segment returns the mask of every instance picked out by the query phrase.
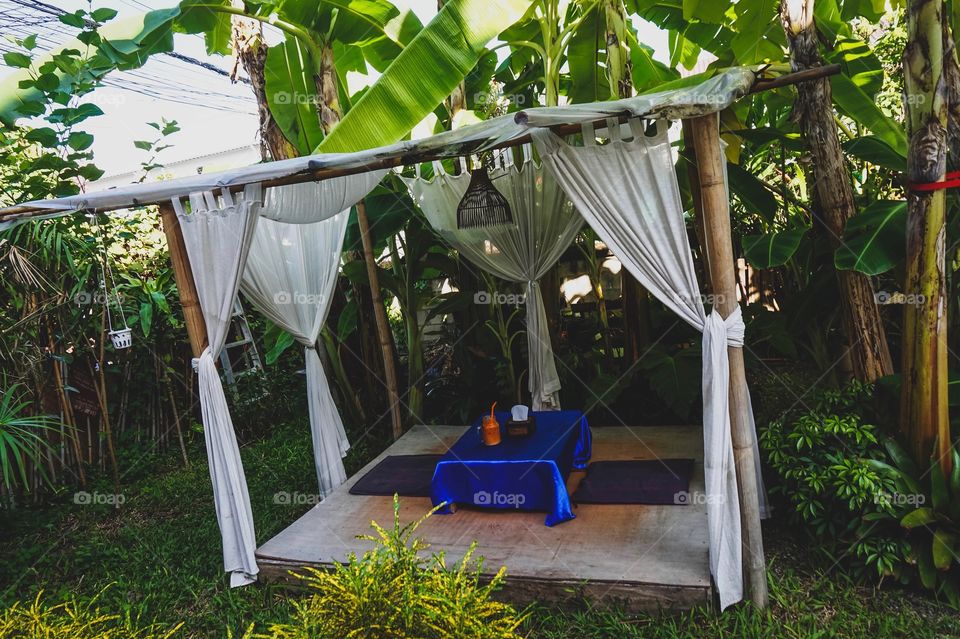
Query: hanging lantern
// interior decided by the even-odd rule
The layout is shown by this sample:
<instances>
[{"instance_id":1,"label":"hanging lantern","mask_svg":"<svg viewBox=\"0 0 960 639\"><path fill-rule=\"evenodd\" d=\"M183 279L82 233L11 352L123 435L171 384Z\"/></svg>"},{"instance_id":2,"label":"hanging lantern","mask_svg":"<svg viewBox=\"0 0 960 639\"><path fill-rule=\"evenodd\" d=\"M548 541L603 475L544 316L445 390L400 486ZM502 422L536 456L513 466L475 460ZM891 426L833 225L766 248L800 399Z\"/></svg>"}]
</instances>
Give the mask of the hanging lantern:
<instances>
[{"instance_id":1,"label":"hanging lantern","mask_svg":"<svg viewBox=\"0 0 960 639\"><path fill-rule=\"evenodd\" d=\"M488 174L486 166L481 166L473 171L469 185L457 208L457 225L459 229L473 228L512 224L513 220L509 203L503 195L493 185Z\"/></svg>"}]
</instances>

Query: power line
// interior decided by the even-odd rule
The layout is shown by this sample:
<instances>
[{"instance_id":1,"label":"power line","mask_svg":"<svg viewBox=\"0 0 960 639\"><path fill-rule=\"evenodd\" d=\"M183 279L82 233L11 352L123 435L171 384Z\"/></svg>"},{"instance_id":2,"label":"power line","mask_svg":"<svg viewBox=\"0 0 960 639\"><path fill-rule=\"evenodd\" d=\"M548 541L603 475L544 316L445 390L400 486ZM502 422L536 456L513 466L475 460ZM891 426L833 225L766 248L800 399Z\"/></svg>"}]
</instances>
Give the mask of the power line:
<instances>
[{"instance_id":1,"label":"power line","mask_svg":"<svg viewBox=\"0 0 960 639\"><path fill-rule=\"evenodd\" d=\"M20 10L18 14L8 16L14 18L13 24L4 24L4 26L23 35L24 26L44 26L51 32L67 37L72 36L56 18L69 12L39 0L5 0L15 3L14 11ZM216 65L174 51L162 54L224 77L230 77L230 73ZM30 14L24 12L31 9L51 16L51 18L37 20L29 24L25 17ZM149 11L154 9L143 3L133 0L134 4L129 1L121 0L125 4L138 10L145 9ZM5 17L9 14L10 10L0 12L0 17ZM242 82L249 84L248 78L237 78ZM194 34L202 40L202 36Z\"/></svg>"}]
</instances>

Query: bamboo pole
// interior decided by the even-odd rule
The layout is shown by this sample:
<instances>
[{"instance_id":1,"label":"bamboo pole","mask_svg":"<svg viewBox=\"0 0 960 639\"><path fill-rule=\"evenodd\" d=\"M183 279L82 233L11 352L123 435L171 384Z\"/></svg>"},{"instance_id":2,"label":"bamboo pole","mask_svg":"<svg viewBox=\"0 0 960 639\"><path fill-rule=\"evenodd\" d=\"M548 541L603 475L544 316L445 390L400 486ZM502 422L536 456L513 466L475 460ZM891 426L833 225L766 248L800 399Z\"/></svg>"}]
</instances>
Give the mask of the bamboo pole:
<instances>
[{"instance_id":1,"label":"bamboo pole","mask_svg":"<svg viewBox=\"0 0 960 639\"><path fill-rule=\"evenodd\" d=\"M724 176L724 159L720 145L718 116L713 115L690 119L690 132L696 155L701 205L704 218L705 251L709 258L710 279L715 300L714 308L725 318L735 310L738 304L729 212L729 201ZM741 521L745 597L762 609L768 604L768 595L763 545L760 523L759 500L754 454L755 434L752 426L746 417L749 405L742 348L728 347L730 371L730 405L731 433L735 460Z\"/></svg>"},{"instance_id":2,"label":"bamboo pole","mask_svg":"<svg viewBox=\"0 0 960 639\"><path fill-rule=\"evenodd\" d=\"M115 492L118 496L121 491L119 470L109 410L105 369L106 364L105 349L105 343L108 338L107 333L107 309L106 304L101 312L101 324L97 340L98 346L97 353L91 350L91 354L97 357L97 371L93 370L92 364L88 362L89 373L94 384L100 408L100 414L103 434L106 439L108 453L112 469L112 476ZM117 502L115 506L119 509L121 503Z\"/></svg>"},{"instance_id":3,"label":"bamboo pole","mask_svg":"<svg viewBox=\"0 0 960 639\"><path fill-rule=\"evenodd\" d=\"M403 434L403 426L400 411L396 369L388 320L381 296L376 263L373 254L373 242L363 199L356 204L357 215L365 258L378 335L383 358L385 383L388 395L392 424L392 433L395 440Z\"/></svg>"},{"instance_id":4,"label":"bamboo pole","mask_svg":"<svg viewBox=\"0 0 960 639\"><path fill-rule=\"evenodd\" d=\"M186 325L189 340L194 357L198 358L208 344L208 339L203 314L201 309L189 259L178 219L171 203L165 202L159 205L160 215L163 229L166 236L170 258Z\"/></svg>"},{"instance_id":5,"label":"bamboo pole","mask_svg":"<svg viewBox=\"0 0 960 639\"><path fill-rule=\"evenodd\" d=\"M185 467L189 468L190 464L181 427L180 418L172 386L169 383L169 376L166 376L166 380L165 384L167 388L167 393L176 431L180 450Z\"/></svg>"}]
</instances>

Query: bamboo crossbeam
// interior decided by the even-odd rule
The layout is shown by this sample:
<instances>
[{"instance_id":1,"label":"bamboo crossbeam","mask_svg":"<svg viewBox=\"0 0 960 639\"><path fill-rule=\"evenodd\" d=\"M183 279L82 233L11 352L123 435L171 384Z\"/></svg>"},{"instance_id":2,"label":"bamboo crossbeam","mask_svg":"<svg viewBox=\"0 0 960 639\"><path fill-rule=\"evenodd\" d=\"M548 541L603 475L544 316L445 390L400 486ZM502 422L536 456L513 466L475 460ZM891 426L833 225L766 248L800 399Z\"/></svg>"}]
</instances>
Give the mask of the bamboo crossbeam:
<instances>
[{"instance_id":1,"label":"bamboo crossbeam","mask_svg":"<svg viewBox=\"0 0 960 639\"><path fill-rule=\"evenodd\" d=\"M389 157L360 167L340 168L325 168L305 171L280 178L260 181L264 188L316 181L360 173L434 161L471 154L482 145L482 141L477 141L471 145L459 145L455 151L441 151L417 153ZM757 79L749 92L751 94L837 74L840 70L840 65L835 64L783 75L772 79ZM58 212L52 209L17 205L6 208L0 215L0 222L38 217ZM132 198L129 202L108 207L99 208L96 212L105 212L141 206L158 205L161 201L142 201ZM581 131L582 122L549 127L551 131L560 136L569 135ZM493 146L485 150L496 150L515 147L532 142L529 134ZM240 182L229 187L232 193L242 191L246 183ZM606 118L593 123L595 128L601 129L606 126ZM621 122L626 121L632 114L626 113L619 116ZM518 111L515 117L524 118L523 111Z\"/></svg>"}]
</instances>

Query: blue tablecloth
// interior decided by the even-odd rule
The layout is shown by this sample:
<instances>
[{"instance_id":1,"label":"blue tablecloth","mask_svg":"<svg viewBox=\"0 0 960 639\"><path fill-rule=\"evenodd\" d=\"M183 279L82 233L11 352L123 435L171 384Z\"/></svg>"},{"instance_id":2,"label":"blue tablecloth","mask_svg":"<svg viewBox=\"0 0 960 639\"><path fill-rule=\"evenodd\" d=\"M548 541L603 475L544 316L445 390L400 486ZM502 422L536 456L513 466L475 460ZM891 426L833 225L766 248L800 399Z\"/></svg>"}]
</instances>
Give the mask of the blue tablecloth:
<instances>
[{"instance_id":1,"label":"blue tablecloth","mask_svg":"<svg viewBox=\"0 0 960 639\"><path fill-rule=\"evenodd\" d=\"M479 430L479 418L438 462L431 485L431 497L434 505L458 503L490 508L547 511L546 525L551 526L574 518L565 484L571 468L585 469L591 454L591 433L585 417L581 411L546 411L533 413L536 419L536 433L525 438L508 438L505 434L498 446L484 446ZM496 416L503 431L510 414L497 412ZM438 512L450 513L449 506Z\"/></svg>"}]
</instances>

